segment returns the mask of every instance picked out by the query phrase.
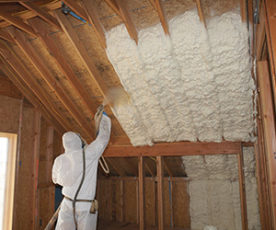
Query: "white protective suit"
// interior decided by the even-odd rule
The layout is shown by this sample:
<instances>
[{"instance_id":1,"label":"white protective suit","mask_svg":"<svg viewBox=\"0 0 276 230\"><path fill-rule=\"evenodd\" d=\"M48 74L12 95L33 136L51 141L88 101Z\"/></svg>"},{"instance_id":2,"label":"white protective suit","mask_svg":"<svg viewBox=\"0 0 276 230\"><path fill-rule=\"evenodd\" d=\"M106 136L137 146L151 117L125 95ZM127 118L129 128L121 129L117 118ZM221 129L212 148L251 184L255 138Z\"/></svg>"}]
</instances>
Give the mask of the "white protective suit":
<instances>
[{"instance_id":1,"label":"white protective suit","mask_svg":"<svg viewBox=\"0 0 276 230\"><path fill-rule=\"evenodd\" d=\"M63 186L62 193L63 195L72 199L73 200L80 183L82 176L83 167L82 144L80 137L75 132L67 132L62 137L65 153L62 154L55 159L52 171L52 181ZM86 164L85 177L77 199L94 200L95 198L97 174L98 161L105 149L109 141L111 128L111 120L107 115L103 115L100 123L98 136L95 140L85 148L85 156ZM97 213L93 214L90 214L91 202L76 202L76 219L77 217L78 230L96 230L97 222ZM61 210L60 208L56 229L61 230L76 230L73 214L72 201L64 198L61 205Z\"/></svg>"}]
</instances>

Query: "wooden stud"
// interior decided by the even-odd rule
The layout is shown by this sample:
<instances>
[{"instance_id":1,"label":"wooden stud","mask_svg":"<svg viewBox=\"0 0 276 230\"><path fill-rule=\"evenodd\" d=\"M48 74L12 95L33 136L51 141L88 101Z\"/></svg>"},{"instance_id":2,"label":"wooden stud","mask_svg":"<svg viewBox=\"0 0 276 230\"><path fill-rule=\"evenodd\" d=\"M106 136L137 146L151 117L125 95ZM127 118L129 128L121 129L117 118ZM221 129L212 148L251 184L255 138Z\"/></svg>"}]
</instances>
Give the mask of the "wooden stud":
<instances>
[{"instance_id":1,"label":"wooden stud","mask_svg":"<svg viewBox=\"0 0 276 230\"><path fill-rule=\"evenodd\" d=\"M204 24L204 25L206 29L206 22L202 8L201 0L195 0L196 2L197 9L200 21Z\"/></svg>"},{"instance_id":2,"label":"wooden stud","mask_svg":"<svg viewBox=\"0 0 276 230\"><path fill-rule=\"evenodd\" d=\"M145 205L144 188L144 161L143 157L139 157L139 165L138 169L139 175L139 228L140 230L144 230L145 228Z\"/></svg>"},{"instance_id":3,"label":"wooden stud","mask_svg":"<svg viewBox=\"0 0 276 230\"><path fill-rule=\"evenodd\" d=\"M50 182L52 181L51 177L52 179L52 166L54 158L54 152L53 154L54 148L54 130L53 126L48 126L47 129L47 142L46 151L47 159L46 163L47 179L48 182Z\"/></svg>"},{"instance_id":4,"label":"wooden stud","mask_svg":"<svg viewBox=\"0 0 276 230\"><path fill-rule=\"evenodd\" d=\"M84 8L88 17L89 22L93 27L96 34L100 42L101 45L105 50L106 46L106 40L104 30L101 24L99 17L97 13L96 8L94 1L87 0L83 0Z\"/></svg>"},{"instance_id":5,"label":"wooden stud","mask_svg":"<svg viewBox=\"0 0 276 230\"><path fill-rule=\"evenodd\" d=\"M72 0L63 0L64 3L71 8L72 11L73 9L74 13L75 13L79 16L87 21L88 21L88 19L87 15L85 11L77 2L78 1Z\"/></svg>"},{"instance_id":6,"label":"wooden stud","mask_svg":"<svg viewBox=\"0 0 276 230\"><path fill-rule=\"evenodd\" d=\"M0 30L0 38L1 38L11 43L15 43L14 42L12 38L9 34L2 30Z\"/></svg>"},{"instance_id":7,"label":"wooden stud","mask_svg":"<svg viewBox=\"0 0 276 230\"><path fill-rule=\"evenodd\" d=\"M47 22L55 27L60 30L62 30L58 22L54 17L44 10L33 3L29 2L24 2L20 1L19 3L28 9L35 12L37 15Z\"/></svg>"},{"instance_id":8,"label":"wooden stud","mask_svg":"<svg viewBox=\"0 0 276 230\"><path fill-rule=\"evenodd\" d=\"M87 91L84 87L82 83L77 77L74 72L69 63L65 58L62 52L56 44L56 42L49 36L47 36L48 30L47 32L47 28L43 28L41 27L41 23L37 20L33 20L29 22L37 32L38 33L41 40L44 44L45 46L54 58L59 68L71 83L73 87L80 97L82 101L86 106L89 110L93 117L97 108L97 104L91 99L91 97Z\"/></svg>"},{"instance_id":9,"label":"wooden stud","mask_svg":"<svg viewBox=\"0 0 276 230\"><path fill-rule=\"evenodd\" d=\"M158 181L157 185L158 189L157 193L158 199L158 230L164 230L164 212L163 195L163 157L161 156L157 156L157 177Z\"/></svg>"},{"instance_id":10,"label":"wooden stud","mask_svg":"<svg viewBox=\"0 0 276 230\"><path fill-rule=\"evenodd\" d=\"M248 230L247 210L246 201L245 181L244 172L244 163L242 146L240 146L240 151L237 155L238 159L239 179L239 186L240 196L241 214L242 226L242 230Z\"/></svg>"},{"instance_id":11,"label":"wooden stud","mask_svg":"<svg viewBox=\"0 0 276 230\"><path fill-rule=\"evenodd\" d=\"M271 89L269 70L267 61L261 61L257 63L258 79L260 90L260 100L264 130L264 138L265 142L267 159L269 175L269 181L270 193L272 212L273 219L273 223L274 229L276 226L276 144L275 121L273 105L272 88Z\"/></svg>"},{"instance_id":12,"label":"wooden stud","mask_svg":"<svg viewBox=\"0 0 276 230\"><path fill-rule=\"evenodd\" d=\"M262 58L263 51L266 37L265 28L265 9L264 7L261 7L259 14L259 24L257 24L256 33L256 55L257 61L261 60Z\"/></svg>"},{"instance_id":13,"label":"wooden stud","mask_svg":"<svg viewBox=\"0 0 276 230\"><path fill-rule=\"evenodd\" d=\"M93 130L91 127L91 125L86 122L85 119L79 111L75 106L72 101L68 95L64 90L60 84L51 73L43 62L40 58L36 51L26 39L22 33L20 31L16 30L13 31L9 30L12 35L16 43L24 53L29 60L47 83L52 90L53 88L53 90L64 106L69 112L82 129L86 134L86 135L91 137L91 141L93 138Z\"/></svg>"},{"instance_id":14,"label":"wooden stud","mask_svg":"<svg viewBox=\"0 0 276 230\"><path fill-rule=\"evenodd\" d=\"M128 11L127 10L125 6L126 4L125 0L105 0L107 4L111 7L118 16L120 16L124 23L126 27L131 38L134 39L135 42L138 43L138 36L137 31L132 21Z\"/></svg>"},{"instance_id":15,"label":"wooden stud","mask_svg":"<svg viewBox=\"0 0 276 230\"><path fill-rule=\"evenodd\" d=\"M38 181L39 163L40 143L41 123L41 113L37 110L35 110L34 127L34 152L33 157L34 155L33 162L33 176L34 182L33 195L33 229L38 229L39 215L39 206L38 201L39 203Z\"/></svg>"},{"instance_id":16,"label":"wooden stud","mask_svg":"<svg viewBox=\"0 0 276 230\"><path fill-rule=\"evenodd\" d=\"M205 155L228 154L237 154L239 151L241 142L220 142L222 143L212 142L207 143L201 142L179 142L175 143L160 143L153 145L155 146L134 147L130 145L109 145L105 151L104 154L105 157L128 157L149 156L175 156L198 155Z\"/></svg>"},{"instance_id":17,"label":"wooden stud","mask_svg":"<svg viewBox=\"0 0 276 230\"><path fill-rule=\"evenodd\" d=\"M275 14L276 10L276 4L275 0L265 0L263 1L263 5L265 8L265 15L266 17L265 22L266 36L268 51L270 62L270 71L272 76L271 78L272 86L271 86L273 93L274 102L276 102L276 29L275 31L276 25L276 18ZM274 111L276 111L276 103L274 103ZM276 229L276 219L275 222L275 226L274 226ZM276 212L275 215L276 217Z\"/></svg>"},{"instance_id":18,"label":"wooden stud","mask_svg":"<svg viewBox=\"0 0 276 230\"><path fill-rule=\"evenodd\" d=\"M37 36L34 30L27 24L23 22L22 21L21 19L14 17L7 13L3 11L0 11L0 17L5 20L7 21L16 27L24 31L34 37L36 37Z\"/></svg>"},{"instance_id":19,"label":"wooden stud","mask_svg":"<svg viewBox=\"0 0 276 230\"><path fill-rule=\"evenodd\" d=\"M120 183L120 198L119 202L120 208L120 215L119 220L120 222L124 222L125 218L124 209L124 193L125 195L124 190L124 180L121 180Z\"/></svg>"}]
</instances>

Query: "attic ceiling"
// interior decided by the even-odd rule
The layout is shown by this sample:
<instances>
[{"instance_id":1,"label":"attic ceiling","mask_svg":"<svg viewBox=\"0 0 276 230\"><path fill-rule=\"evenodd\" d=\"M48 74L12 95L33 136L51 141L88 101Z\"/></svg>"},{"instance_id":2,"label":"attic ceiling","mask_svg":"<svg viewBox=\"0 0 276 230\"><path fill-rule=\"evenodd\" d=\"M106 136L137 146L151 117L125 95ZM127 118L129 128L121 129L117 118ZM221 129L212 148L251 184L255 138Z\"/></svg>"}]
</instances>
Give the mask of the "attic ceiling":
<instances>
[{"instance_id":1,"label":"attic ceiling","mask_svg":"<svg viewBox=\"0 0 276 230\"><path fill-rule=\"evenodd\" d=\"M232 116L228 121L229 133L239 128L244 135L230 137L225 134L221 125L217 125L214 137L200 136L201 128L210 121L208 128L212 129L214 124L221 123L228 115L219 119L200 116L199 113L206 108L202 103L195 104L194 114L189 110L189 116L198 117L199 121L194 121L193 125L199 124L197 128L192 130L181 129L180 134L171 133L173 129L185 122L188 127L191 122L185 119L187 114L180 112L173 105L164 112L165 106L161 106L154 114L150 114L152 107L145 106L132 95L138 88L129 89L129 85L125 84L116 59L117 55L116 50L111 56L111 50L118 47L125 42L132 42L132 46L142 47L148 39L142 36L152 28L159 33L161 38L174 40L178 37L174 35L173 22L178 17L184 17L184 24L188 14L193 14L195 25L194 29L200 28L201 33L205 33L205 25L210 36L213 29L209 27L216 16L221 17L225 13L232 11L238 12L245 21L245 2L241 6L241 13L239 13L240 0L223 1L199 0L194 1L180 0L155 1L151 0L134 0L130 1L118 0L72 1L62 1L68 6L87 23L70 15L63 14L61 8L61 1L0 1L0 42L1 70L23 93L28 100L36 107L40 108L48 120L61 132L72 130L78 132L89 141L94 138L93 116L96 109L103 101L110 88L116 87L125 89L129 95L131 103L141 104L140 113L135 114L127 108L115 108L107 107L107 112L112 119L112 132L111 143L131 143L135 145L145 145L161 141L221 141L226 140L251 141L253 136L253 107L251 97L253 87L250 78L250 65L246 66L247 75L241 78L241 82L237 89L248 84L250 93L241 98L246 105L233 113L244 113L244 116ZM219 98L225 91L227 100L217 103L220 107L226 103L231 103L231 94L227 94L231 89L231 78L237 79L241 76L224 76L230 81L225 81L225 90L222 86L220 93L212 95L213 99ZM193 103L191 98L185 98L187 88L183 87L176 82L175 87L180 88L182 95L171 94L168 101L176 101L177 95L186 99L181 111ZM166 50L165 43L153 46L152 58L158 57L157 51ZM164 80L165 74L160 77L160 90L164 89L165 95L169 88L175 89L173 85L166 88L167 84ZM248 48L245 44L247 40L246 33L239 31L243 51ZM160 138L156 135L145 134L144 123L147 118L148 122L146 133L156 132L161 135L167 131L167 136ZM128 81L138 87L143 82L129 74ZM210 75L210 71L204 70L203 78L208 77L200 83L206 86ZM244 61L249 63L249 56L244 55L238 58L232 57L237 62ZM114 36L120 36L126 38L116 44L115 40L110 39L112 32ZM209 104L214 102L202 94L198 99ZM156 130L156 124L164 119L168 121ZM172 49L185 53L185 50L181 51L181 42ZM194 84L194 92L205 91L198 86ZM169 130L165 130L166 126L170 127L174 118L174 113L177 120ZM154 103L153 97L149 95L145 100ZM203 57L196 58L203 58L201 62L193 64L200 65L208 60ZM120 34L113 33L118 28L124 28ZM130 49L124 49L125 54L133 55ZM181 65L185 68L184 62L176 61L177 65ZM210 108L216 113L219 109L215 106ZM150 92L153 88L150 84L146 90ZM190 49L198 52L200 46ZM215 89L217 85L211 85L211 91ZM240 100L239 94L234 100ZM141 136L141 140L137 140L137 136ZM211 71L211 76L217 74ZM189 76L195 79L199 76ZM235 108L241 105L237 102ZM227 44L232 45L230 39ZM197 136L191 133L200 133ZM143 72L143 77L148 74ZM150 62L144 64L150 66ZM212 65L205 68L213 68Z\"/></svg>"}]
</instances>

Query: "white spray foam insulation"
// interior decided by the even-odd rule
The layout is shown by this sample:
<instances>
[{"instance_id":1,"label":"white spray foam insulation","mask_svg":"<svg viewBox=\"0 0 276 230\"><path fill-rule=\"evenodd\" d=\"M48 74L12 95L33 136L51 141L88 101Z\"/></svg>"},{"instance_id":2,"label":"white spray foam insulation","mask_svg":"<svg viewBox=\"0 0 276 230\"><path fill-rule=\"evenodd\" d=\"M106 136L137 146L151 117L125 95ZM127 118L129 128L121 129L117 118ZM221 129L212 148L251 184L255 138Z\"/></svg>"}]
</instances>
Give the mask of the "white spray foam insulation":
<instances>
[{"instance_id":1,"label":"white spray foam insulation","mask_svg":"<svg viewBox=\"0 0 276 230\"><path fill-rule=\"evenodd\" d=\"M220 142L223 136L226 140L233 141L239 140L244 141L253 140L253 127L254 129L252 95L254 86L251 74L250 57L248 51L248 33L245 25L241 21L239 12L228 12L218 17L212 18L207 24L207 31L199 20L197 12L192 10L176 17L169 21L170 37L165 35L160 24L138 32L138 45L130 38L124 25L120 25L107 32L106 36L107 42L107 54L119 77L123 86L130 96L131 100L128 106L113 109L115 114L134 145L147 145L159 141L197 141L213 141Z\"/></svg>"},{"instance_id":2,"label":"white spray foam insulation","mask_svg":"<svg viewBox=\"0 0 276 230\"><path fill-rule=\"evenodd\" d=\"M241 230L241 214L239 188L238 166L237 155L212 155L210 156L187 156L182 158L184 163L186 172L190 180L189 183L188 190L190 197L190 205L191 227L192 230L200 230L207 225L211 225L223 230ZM259 215L258 203L257 186L255 172L255 167L254 148L250 147L248 148L244 148L244 160L245 164L244 171L245 175L246 193L248 217L248 222L249 230L257 230L261 229Z\"/></svg>"}]
</instances>

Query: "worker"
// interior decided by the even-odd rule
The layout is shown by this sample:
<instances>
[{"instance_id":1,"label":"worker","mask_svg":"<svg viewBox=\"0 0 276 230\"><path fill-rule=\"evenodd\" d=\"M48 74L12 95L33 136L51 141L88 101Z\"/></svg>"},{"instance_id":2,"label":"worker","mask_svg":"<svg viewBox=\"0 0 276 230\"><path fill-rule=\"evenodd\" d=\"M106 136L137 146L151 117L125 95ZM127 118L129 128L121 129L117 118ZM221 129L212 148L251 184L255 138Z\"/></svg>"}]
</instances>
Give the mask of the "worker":
<instances>
[{"instance_id":1,"label":"worker","mask_svg":"<svg viewBox=\"0 0 276 230\"><path fill-rule=\"evenodd\" d=\"M65 152L55 159L52 171L52 181L63 186L62 193L64 196L59 213L56 228L58 230L96 230L97 222L97 202L95 199L96 186L98 162L109 141L111 129L111 121L104 111L103 112L103 105L97 112L95 116L95 126L99 127L96 138L92 143L86 146L85 145L79 134L72 132L67 132L63 135L62 139Z\"/></svg>"}]
</instances>

